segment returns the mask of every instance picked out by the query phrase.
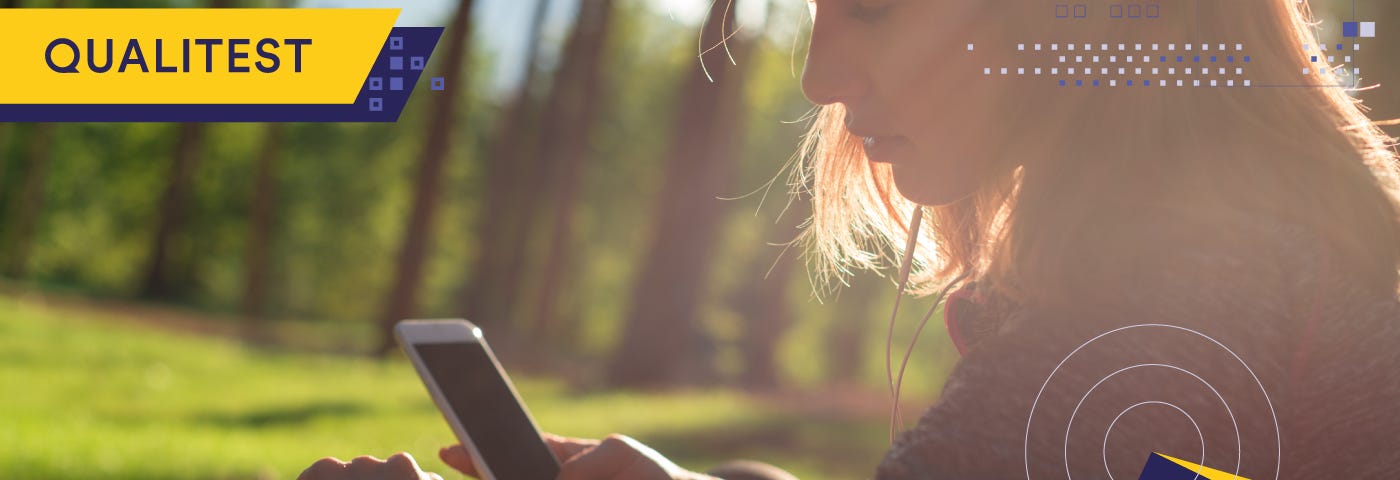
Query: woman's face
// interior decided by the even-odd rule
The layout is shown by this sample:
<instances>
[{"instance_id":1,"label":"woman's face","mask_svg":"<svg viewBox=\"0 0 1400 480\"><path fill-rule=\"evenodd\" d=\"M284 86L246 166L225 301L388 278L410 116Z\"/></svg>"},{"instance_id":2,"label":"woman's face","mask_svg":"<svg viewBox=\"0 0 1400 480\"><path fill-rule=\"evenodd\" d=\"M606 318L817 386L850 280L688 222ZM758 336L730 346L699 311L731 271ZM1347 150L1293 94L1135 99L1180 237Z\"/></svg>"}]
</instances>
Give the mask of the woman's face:
<instances>
[{"instance_id":1,"label":"woman's face","mask_svg":"<svg viewBox=\"0 0 1400 480\"><path fill-rule=\"evenodd\" d=\"M1006 49L1004 37L995 48L990 41L999 36L989 21L987 2L914 0L808 0L814 21L802 87L809 100L824 105L839 103L845 105L847 130L862 138L868 160L891 164L897 187L905 197L925 205L947 204L969 195L988 177L1015 165L997 159L1006 157L1008 122L1034 100L1029 89L1011 88L1018 77L1014 68L1004 77L997 66L992 75L984 75L984 68L1014 63L1015 44ZM1025 74L1019 80L1031 80Z\"/></svg>"}]
</instances>

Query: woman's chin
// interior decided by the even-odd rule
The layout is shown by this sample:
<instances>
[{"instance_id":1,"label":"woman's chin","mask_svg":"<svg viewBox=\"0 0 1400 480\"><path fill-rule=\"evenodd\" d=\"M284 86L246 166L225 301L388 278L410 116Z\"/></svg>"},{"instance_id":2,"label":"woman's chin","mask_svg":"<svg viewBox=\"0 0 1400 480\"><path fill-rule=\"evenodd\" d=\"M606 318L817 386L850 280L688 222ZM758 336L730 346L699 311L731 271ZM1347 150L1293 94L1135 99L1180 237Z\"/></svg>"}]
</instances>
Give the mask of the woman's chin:
<instances>
[{"instance_id":1,"label":"woman's chin","mask_svg":"<svg viewBox=\"0 0 1400 480\"><path fill-rule=\"evenodd\" d=\"M960 179L958 175L941 174L920 169L917 165L906 166L897 163L893 168L893 177L896 188L901 195L912 202L925 206L940 206L954 203L972 194L978 182L968 179Z\"/></svg>"}]
</instances>

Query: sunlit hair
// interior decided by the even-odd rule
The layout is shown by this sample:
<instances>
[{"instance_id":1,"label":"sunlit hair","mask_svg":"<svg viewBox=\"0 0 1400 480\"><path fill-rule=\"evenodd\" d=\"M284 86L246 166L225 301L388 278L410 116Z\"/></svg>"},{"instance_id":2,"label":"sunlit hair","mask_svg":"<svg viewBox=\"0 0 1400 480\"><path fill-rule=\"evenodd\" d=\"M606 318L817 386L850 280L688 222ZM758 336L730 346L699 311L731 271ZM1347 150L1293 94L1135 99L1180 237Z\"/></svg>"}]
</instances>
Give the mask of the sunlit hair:
<instances>
[{"instance_id":1,"label":"sunlit hair","mask_svg":"<svg viewBox=\"0 0 1400 480\"><path fill-rule=\"evenodd\" d=\"M1396 157L1390 140L1364 115L1361 105L1343 88L1168 89L1157 87L1115 96L1113 101L1083 102L1083 96L1060 95L1039 109L1056 118L1029 120L1031 128L1058 128L1067 146L1046 149L1041 168L1009 167L961 200L926 209L909 291L925 294L946 279L967 272L1021 298L1056 297L1092 290L1113 272L1068 275L1087 261L1112 255L1124 238L1099 233L1107 225L1166 212L1164 220L1208 227L1239 221L1239 213L1272 216L1308 229L1341 254L1342 266L1360 282L1394 292L1400 255ZM837 104L819 108L800 152L805 162L793 172L792 185L813 200L813 216L802 237L821 286L835 286L856 269L881 270L896 264L903 250L913 204L896 192L889 165L867 162L858 138L845 131L843 106ZM1204 31L1230 32L1268 61L1249 64L1260 78L1294 78L1310 64L1301 48L1304 43L1317 44L1306 3L1277 1L1212 2L1213 12L1200 16ZM1318 83L1345 82L1326 70L1309 77ZM1014 137L989 133L987 141L1014 142ZM1131 39L1129 30L1096 32ZM1113 141L1103 141L1104 128L1114 132Z\"/></svg>"}]
</instances>

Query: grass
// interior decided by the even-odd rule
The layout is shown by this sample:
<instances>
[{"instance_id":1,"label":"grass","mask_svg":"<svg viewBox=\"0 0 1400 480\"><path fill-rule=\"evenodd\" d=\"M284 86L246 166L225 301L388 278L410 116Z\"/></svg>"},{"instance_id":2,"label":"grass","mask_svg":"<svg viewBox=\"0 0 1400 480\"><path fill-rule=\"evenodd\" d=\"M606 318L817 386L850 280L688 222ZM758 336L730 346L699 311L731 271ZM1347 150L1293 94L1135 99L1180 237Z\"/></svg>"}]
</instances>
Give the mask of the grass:
<instances>
[{"instance_id":1,"label":"grass","mask_svg":"<svg viewBox=\"0 0 1400 480\"><path fill-rule=\"evenodd\" d=\"M52 306L39 301L0 296L0 479L158 479L293 478L319 456L388 455L399 450L413 453L425 469L459 477L435 458L438 447L455 441L407 363L400 361L381 362L345 356L256 350L222 338L143 327L116 313ZM877 416L816 414L776 402L729 391L696 391L672 393L574 393L555 380L515 379L541 427L559 434L592 437L621 431L647 443L687 468L702 469L727 458L755 458L777 464L806 479L868 477L882 454L886 436L882 417Z\"/></svg>"}]
</instances>

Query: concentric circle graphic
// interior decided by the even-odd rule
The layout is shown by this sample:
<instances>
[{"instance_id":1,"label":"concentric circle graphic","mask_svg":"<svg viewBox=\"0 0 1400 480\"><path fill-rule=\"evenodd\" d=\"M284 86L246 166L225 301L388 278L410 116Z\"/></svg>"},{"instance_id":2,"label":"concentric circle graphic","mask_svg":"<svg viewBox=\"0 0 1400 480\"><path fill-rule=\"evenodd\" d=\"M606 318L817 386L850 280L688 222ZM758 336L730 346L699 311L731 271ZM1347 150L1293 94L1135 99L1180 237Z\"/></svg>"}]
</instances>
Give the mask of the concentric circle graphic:
<instances>
[{"instance_id":1,"label":"concentric circle graphic","mask_svg":"<svg viewBox=\"0 0 1400 480\"><path fill-rule=\"evenodd\" d=\"M1155 323L1147 323L1120 327L1100 334L1082 343L1063 358L1050 373L1042 384L1031 406L1023 439L1023 459L1027 480L1032 480L1030 457L1030 433L1041 398L1050 382L1065 364L1078 353L1093 343L1111 335L1135 329L1166 329L1186 332L1208 341L1228 353L1249 373L1268 406L1275 436L1275 464L1274 479L1278 480L1281 467L1281 434L1276 412L1269 394L1251 367L1235 352L1217 340L1196 330L1175 325ZM1065 425L1063 452L1064 469L1068 479L1073 479L1069 464L1069 439L1074 420L1083 404L1093 391L1113 377L1130 370L1145 368L1157 368L1173 370L1191 376L1211 391L1222 404L1229 415L1236 437L1236 464L1234 474L1238 476L1242 458L1242 440L1234 412L1219 391L1202 377L1193 372L1175 365L1163 363L1136 363L1119 369L1099 379L1079 400ZM1148 400L1128 407L1119 413L1110 424L1105 434L1102 449L1104 468L1108 471L1107 449L1109 437L1113 427L1125 413L1143 405L1163 405L1177 410L1188 418L1201 439L1202 450L1201 457L1203 462L1206 456L1205 437L1195 419L1183 409L1168 402L1156 400Z\"/></svg>"}]
</instances>

